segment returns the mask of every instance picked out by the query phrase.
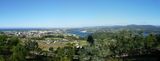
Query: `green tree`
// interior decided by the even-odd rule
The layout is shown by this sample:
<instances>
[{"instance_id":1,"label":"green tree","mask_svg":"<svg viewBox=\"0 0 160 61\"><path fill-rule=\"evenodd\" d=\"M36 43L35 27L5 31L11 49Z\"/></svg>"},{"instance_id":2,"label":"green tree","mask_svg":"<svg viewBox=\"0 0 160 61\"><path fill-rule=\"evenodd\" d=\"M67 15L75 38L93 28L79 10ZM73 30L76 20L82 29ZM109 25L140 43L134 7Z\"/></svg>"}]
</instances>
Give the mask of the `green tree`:
<instances>
[{"instance_id":1,"label":"green tree","mask_svg":"<svg viewBox=\"0 0 160 61\"><path fill-rule=\"evenodd\" d=\"M151 34L150 34L146 37L145 48L148 49L153 48L156 43L156 39L155 35Z\"/></svg>"},{"instance_id":2,"label":"green tree","mask_svg":"<svg viewBox=\"0 0 160 61\"><path fill-rule=\"evenodd\" d=\"M4 60L3 56L0 55L0 61L5 61L5 58Z\"/></svg>"},{"instance_id":3,"label":"green tree","mask_svg":"<svg viewBox=\"0 0 160 61\"><path fill-rule=\"evenodd\" d=\"M67 46L63 48L57 48L57 50L55 52L56 55L55 56L53 59L56 61L72 61L73 59L74 54L75 56L75 48L68 46Z\"/></svg>"},{"instance_id":4,"label":"green tree","mask_svg":"<svg viewBox=\"0 0 160 61\"><path fill-rule=\"evenodd\" d=\"M26 58L26 52L27 52L25 48L26 47L21 46L23 45L18 44L18 45L13 47L12 52L13 50L13 54L11 56L10 60L13 61L26 61L25 56Z\"/></svg>"},{"instance_id":5,"label":"green tree","mask_svg":"<svg viewBox=\"0 0 160 61\"><path fill-rule=\"evenodd\" d=\"M93 35L89 35L87 40L91 45L94 44L94 40L92 36Z\"/></svg>"},{"instance_id":6,"label":"green tree","mask_svg":"<svg viewBox=\"0 0 160 61\"><path fill-rule=\"evenodd\" d=\"M26 47L28 51L29 49L29 51L32 50L36 50L38 47L38 43L35 41L27 41L25 44L25 49Z\"/></svg>"},{"instance_id":7,"label":"green tree","mask_svg":"<svg viewBox=\"0 0 160 61\"><path fill-rule=\"evenodd\" d=\"M9 38L9 40L7 40L7 45L10 46L15 46L19 43L21 42L19 41L18 37L12 36L14 37Z\"/></svg>"}]
</instances>

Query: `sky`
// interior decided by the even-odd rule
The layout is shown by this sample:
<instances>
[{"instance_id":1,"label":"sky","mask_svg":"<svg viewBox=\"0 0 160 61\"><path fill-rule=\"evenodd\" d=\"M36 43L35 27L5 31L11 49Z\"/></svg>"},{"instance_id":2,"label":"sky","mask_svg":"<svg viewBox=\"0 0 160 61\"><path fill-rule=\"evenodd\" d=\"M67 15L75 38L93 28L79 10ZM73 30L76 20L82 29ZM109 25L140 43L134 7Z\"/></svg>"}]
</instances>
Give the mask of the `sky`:
<instances>
[{"instance_id":1,"label":"sky","mask_svg":"<svg viewBox=\"0 0 160 61\"><path fill-rule=\"evenodd\" d=\"M160 25L160 0L0 0L0 28L36 28L43 27L47 28L62 27L78 27L97 26L102 26L121 25L127 25L131 24L144 25Z\"/></svg>"}]
</instances>

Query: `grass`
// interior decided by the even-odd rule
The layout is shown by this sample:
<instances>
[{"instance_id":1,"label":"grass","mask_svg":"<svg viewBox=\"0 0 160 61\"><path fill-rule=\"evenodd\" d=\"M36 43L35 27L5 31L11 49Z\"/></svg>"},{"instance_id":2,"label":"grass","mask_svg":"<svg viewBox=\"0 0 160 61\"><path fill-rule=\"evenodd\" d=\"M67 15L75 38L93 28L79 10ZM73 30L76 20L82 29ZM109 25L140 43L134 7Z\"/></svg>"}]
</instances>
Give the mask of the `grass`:
<instances>
[{"instance_id":1,"label":"grass","mask_svg":"<svg viewBox=\"0 0 160 61\"><path fill-rule=\"evenodd\" d=\"M39 48L43 49L41 50L49 51L47 50L51 47L56 48L60 47L61 48L67 46L68 43L71 43L75 41L60 42L53 43L53 42L49 44L48 44L44 42L40 41L38 42ZM87 45L87 42L84 40L77 40L79 41L75 43L77 43L82 46Z\"/></svg>"}]
</instances>

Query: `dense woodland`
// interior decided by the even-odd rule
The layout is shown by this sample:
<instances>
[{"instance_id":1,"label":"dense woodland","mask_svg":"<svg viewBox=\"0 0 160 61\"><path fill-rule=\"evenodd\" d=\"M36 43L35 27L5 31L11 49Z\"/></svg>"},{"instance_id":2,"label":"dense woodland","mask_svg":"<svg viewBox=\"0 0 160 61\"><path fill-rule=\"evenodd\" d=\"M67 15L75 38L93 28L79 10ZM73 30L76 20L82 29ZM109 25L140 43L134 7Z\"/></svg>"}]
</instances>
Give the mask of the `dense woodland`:
<instances>
[{"instance_id":1,"label":"dense woodland","mask_svg":"<svg viewBox=\"0 0 160 61\"><path fill-rule=\"evenodd\" d=\"M155 33L152 33L144 34L144 32L140 31L134 31L124 30L120 30L122 31L110 32L106 32L108 31L102 32L96 32L91 35L87 36L89 37L83 38L89 43L81 48L77 48L73 45L75 44L69 44L66 46L62 48L56 48L58 49L53 48L49 48L49 51L44 51L38 47L38 43L34 41L28 40L27 42L23 43L22 40L19 39L19 37L13 36L8 36L4 34L1 33L0 38L0 61L159 61L160 51L160 35Z\"/></svg>"}]
</instances>

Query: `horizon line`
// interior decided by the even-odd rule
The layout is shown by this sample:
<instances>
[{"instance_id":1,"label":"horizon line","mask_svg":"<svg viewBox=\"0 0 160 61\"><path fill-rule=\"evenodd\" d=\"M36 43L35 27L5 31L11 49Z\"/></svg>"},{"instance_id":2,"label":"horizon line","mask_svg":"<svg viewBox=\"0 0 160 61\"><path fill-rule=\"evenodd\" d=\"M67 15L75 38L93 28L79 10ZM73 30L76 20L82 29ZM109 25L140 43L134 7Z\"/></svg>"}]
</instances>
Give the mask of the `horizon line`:
<instances>
[{"instance_id":1,"label":"horizon line","mask_svg":"<svg viewBox=\"0 0 160 61\"><path fill-rule=\"evenodd\" d=\"M91 27L95 27L108 26L127 26L131 25L144 26L148 26L148 25L144 25L132 24L129 24L125 25L103 25L95 26L97 25L93 26L89 26L75 27L0 27L0 29L54 29L58 28L56 29L67 28L65 29L70 28L82 28ZM151 25L149 24L149 26L160 26L160 25Z\"/></svg>"}]
</instances>

